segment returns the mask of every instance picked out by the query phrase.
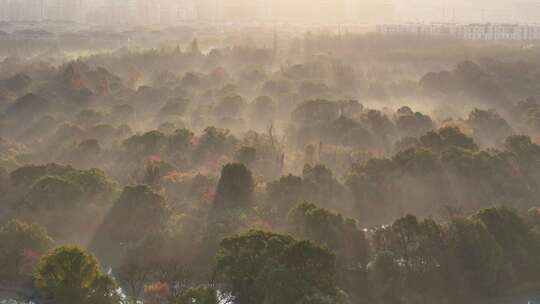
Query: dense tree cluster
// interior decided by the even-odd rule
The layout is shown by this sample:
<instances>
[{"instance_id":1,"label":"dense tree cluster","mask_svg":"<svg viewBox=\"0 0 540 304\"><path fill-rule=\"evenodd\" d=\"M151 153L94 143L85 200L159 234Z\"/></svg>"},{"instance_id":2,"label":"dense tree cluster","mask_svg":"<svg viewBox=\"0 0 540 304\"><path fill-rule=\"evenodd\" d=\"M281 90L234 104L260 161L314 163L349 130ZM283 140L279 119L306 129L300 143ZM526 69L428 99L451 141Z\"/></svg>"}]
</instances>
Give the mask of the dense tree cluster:
<instances>
[{"instance_id":1,"label":"dense tree cluster","mask_svg":"<svg viewBox=\"0 0 540 304\"><path fill-rule=\"evenodd\" d=\"M307 35L303 38L288 38L286 47L262 48L243 46L205 50L195 38L184 51L180 47L146 50L127 49L50 62L32 58L7 58L0 63L0 294L36 303L118 304L123 303L177 304L260 303L276 304L417 303L489 303L493 299L529 299L538 294L540 266L540 105L535 52L498 46L502 60L480 60L481 56L496 57L492 46L464 45L455 48L471 51L469 61L453 53L444 53L425 41L395 40L406 46L400 54L389 50L396 44L380 37ZM419 67L418 58L429 58L429 62Z\"/></svg>"}]
</instances>

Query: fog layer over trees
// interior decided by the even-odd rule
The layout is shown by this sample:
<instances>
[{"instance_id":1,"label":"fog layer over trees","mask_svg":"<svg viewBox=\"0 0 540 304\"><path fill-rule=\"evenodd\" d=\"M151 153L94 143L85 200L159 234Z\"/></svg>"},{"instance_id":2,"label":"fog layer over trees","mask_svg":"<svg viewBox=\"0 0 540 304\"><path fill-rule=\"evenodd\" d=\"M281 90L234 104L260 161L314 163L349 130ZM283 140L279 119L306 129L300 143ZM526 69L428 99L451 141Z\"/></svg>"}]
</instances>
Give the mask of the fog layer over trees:
<instances>
[{"instance_id":1,"label":"fog layer over trees","mask_svg":"<svg viewBox=\"0 0 540 304\"><path fill-rule=\"evenodd\" d=\"M0 46L4 58L0 66L0 299L66 304L171 303L298 304L341 303L498 303L502 301L530 301L540 294L540 70L538 47L510 42L471 42L449 39L318 32L296 33L247 28L229 36L231 42L216 48L217 33L185 38L179 43L161 40L161 48L96 46L61 45L69 40L57 40L58 49L50 49L51 40L32 40L26 53L16 55L9 50L22 48L20 44Z\"/></svg>"}]
</instances>

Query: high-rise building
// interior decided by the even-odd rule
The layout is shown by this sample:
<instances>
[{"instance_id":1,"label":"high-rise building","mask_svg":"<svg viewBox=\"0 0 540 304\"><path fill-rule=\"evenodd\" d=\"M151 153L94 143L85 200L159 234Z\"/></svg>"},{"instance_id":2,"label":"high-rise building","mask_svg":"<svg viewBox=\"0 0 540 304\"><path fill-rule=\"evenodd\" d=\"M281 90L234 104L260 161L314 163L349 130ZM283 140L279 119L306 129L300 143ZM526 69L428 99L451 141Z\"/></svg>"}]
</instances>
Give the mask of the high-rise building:
<instances>
[{"instance_id":1,"label":"high-rise building","mask_svg":"<svg viewBox=\"0 0 540 304\"><path fill-rule=\"evenodd\" d=\"M198 15L196 7L193 0L178 0L173 7L173 8L176 13L176 19L181 21L186 20L193 20L198 18Z\"/></svg>"}]
</instances>

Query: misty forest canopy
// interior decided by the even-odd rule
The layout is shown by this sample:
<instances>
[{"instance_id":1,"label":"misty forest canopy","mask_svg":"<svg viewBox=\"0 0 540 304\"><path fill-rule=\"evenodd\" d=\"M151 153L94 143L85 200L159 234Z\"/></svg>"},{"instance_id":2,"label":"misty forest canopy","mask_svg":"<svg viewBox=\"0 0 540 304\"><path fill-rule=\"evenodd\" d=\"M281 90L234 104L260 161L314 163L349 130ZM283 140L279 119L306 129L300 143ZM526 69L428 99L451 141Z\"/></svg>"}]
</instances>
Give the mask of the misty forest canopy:
<instances>
[{"instance_id":1,"label":"misty forest canopy","mask_svg":"<svg viewBox=\"0 0 540 304\"><path fill-rule=\"evenodd\" d=\"M508 42L468 42L451 39L396 36L391 38L372 34L280 33L249 29L233 34L205 33L196 38L169 40L157 33L146 42L156 46L115 49L103 32L88 33L95 42L74 43L74 36L55 39L56 48L45 38L1 42L0 83L0 298L36 303L87 304L149 303L154 304L354 304L487 303L535 301L540 292L540 48ZM219 39L242 42L215 48Z\"/></svg>"}]
</instances>

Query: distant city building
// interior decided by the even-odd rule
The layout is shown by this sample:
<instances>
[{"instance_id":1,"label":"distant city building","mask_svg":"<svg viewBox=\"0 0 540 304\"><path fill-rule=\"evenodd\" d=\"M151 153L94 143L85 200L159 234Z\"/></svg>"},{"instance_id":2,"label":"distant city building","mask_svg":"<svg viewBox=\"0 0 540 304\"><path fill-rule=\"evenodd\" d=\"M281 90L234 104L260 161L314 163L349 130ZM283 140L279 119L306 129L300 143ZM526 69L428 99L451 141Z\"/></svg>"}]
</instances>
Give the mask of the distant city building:
<instances>
[{"instance_id":1,"label":"distant city building","mask_svg":"<svg viewBox=\"0 0 540 304\"><path fill-rule=\"evenodd\" d=\"M540 25L530 24L499 24L495 23L475 24L434 23L432 24L391 24L381 25L377 27L377 32L386 35L405 35L428 36L448 36L471 40L517 40L521 41L540 40Z\"/></svg>"},{"instance_id":2,"label":"distant city building","mask_svg":"<svg viewBox=\"0 0 540 304\"><path fill-rule=\"evenodd\" d=\"M531 23L540 20L540 0L506 0L493 3L488 0L468 1L462 0L452 4L442 0L433 1L427 0L259 0L0 0L0 21L26 21L59 20L98 24L155 25L173 25L183 21L196 20L214 22L273 22L346 24L344 23L371 24L413 21L418 22L451 22L455 23L474 22L484 23L488 20L492 22L514 22ZM455 24L451 26L439 23L440 30L429 24L420 24L388 25L380 31L415 31L419 26L421 32L442 31L449 27L449 31L462 32L468 37L501 37L514 36L523 37L534 36L529 26L520 26L495 23L488 25L488 32L480 35L464 25ZM509 27L515 28L512 36L506 33ZM491 27L505 27L502 31ZM486 25L480 24L485 29Z\"/></svg>"},{"instance_id":3,"label":"distant city building","mask_svg":"<svg viewBox=\"0 0 540 304\"><path fill-rule=\"evenodd\" d=\"M175 19L178 21L191 20L198 19L198 13L195 5L193 0L179 0L174 3L172 11L175 13Z\"/></svg>"}]
</instances>

